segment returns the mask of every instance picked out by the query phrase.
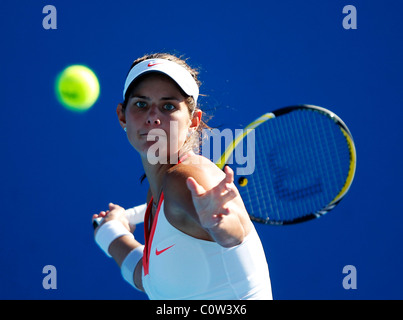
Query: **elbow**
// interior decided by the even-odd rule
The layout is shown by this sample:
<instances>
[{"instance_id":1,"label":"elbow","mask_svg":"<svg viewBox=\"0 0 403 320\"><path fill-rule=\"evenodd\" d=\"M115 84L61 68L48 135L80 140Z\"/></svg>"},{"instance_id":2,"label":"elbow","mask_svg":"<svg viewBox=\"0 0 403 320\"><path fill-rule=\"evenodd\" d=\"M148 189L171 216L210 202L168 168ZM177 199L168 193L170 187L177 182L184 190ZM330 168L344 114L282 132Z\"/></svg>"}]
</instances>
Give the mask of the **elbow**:
<instances>
[{"instance_id":1,"label":"elbow","mask_svg":"<svg viewBox=\"0 0 403 320\"><path fill-rule=\"evenodd\" d=\"M225 239L219 243L222 247L227 248L229 248L237 246L243 243L244 238L243 236L241 237L230 237L227 239Z\"/></svg>"},{"instance_id":2,"label":"elbow","mask_svg":"<svg viewBox=\"0 0 403 320\"><path fill-rule=\"evenodd\" d=\"M240 245L244 241L245 235L244 230L243 228L239 228L235 233L233 229L231 233L229 230L222 230L221 232L217 232L215 237L213 237L216 242L220 245L225 248L229 248L234 247Z\"/></svg>"},{"instance_id":3,"label":"elbow","mask_svg":"<svg viewBox=\"0 0 403 320\"><path fill-rule=\"evenodd\" d=\"M218 223L212 228L208 231L214 240L216 242L223 247L228 248L234 247L241 244L244 240L245 236L245 230L243 226L240 222L238 218L233 216L227 215L223 215Z\"/></svg>"}]
</instances>

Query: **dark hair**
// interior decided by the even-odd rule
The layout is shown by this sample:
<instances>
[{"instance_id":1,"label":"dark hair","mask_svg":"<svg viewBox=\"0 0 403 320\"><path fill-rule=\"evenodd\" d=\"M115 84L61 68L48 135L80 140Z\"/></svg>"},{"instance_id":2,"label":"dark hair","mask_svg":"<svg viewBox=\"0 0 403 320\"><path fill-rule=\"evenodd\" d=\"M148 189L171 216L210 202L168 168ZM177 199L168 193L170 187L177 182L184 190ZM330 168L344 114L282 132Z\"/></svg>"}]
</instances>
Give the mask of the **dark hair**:
<instances>
[{"instance_id":1,"label":"dark hair","mask_svg":"<svg viewBox=\"0 0 403 320\"><path fill-rule=\"evenodd\" d=\"M151 54L147 54L135 60L132 64L128 72L129 73L132 68L139 63L145 60L152 59L164 59L172 61L178 64L186 69L192 76L200 88L201 84L198 78L199 72L195 69L189 66L184 58L175 56L175 55L167 53L153 53ZM202 119L197 129L185 142L185 148L192 150L197 153L199 152L200 148L201 141L203 137L203 129L211 129L206 123ZM188 108L190 116L196 109L202 111L195 103L193 97L189 96L183 92L181 88L182 93L186 98L186 104ZM126 92L124 101L122 103L122 108L124 112L125 110L131 93L135 87L138 81L134 81L129 87ZM203 117L205 114L203 111ZM138 80L141 81L141 78Z\"/></svg>"}]
</instances>

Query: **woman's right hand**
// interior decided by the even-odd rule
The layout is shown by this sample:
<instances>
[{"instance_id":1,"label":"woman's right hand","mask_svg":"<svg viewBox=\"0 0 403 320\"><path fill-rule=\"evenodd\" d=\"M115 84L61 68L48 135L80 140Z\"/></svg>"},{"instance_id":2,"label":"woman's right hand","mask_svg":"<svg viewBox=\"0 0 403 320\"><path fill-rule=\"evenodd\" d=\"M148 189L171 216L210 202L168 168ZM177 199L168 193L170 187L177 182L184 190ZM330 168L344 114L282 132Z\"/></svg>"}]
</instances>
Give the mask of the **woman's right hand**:
<instances>
[{"instance_id":1,"label":"woman's right hand","mask_svg":"<svg viewBox=\"0 0 403 320\"><path fill-rule=\"evenodd\" d=\"M94 214L92 218L92 222L93 221L97 218L103 218L102 223L95 229L95 233L96 233L100 226L109 221L114 220L118 220L123 224L126 229L133 233L135 229L135 225L131 226L128 220L125 215L125 209L122 207L118 205L111 203L109 203L109 210L105 211L102 211L98 214Z\"/></svg>"}]
</instances>

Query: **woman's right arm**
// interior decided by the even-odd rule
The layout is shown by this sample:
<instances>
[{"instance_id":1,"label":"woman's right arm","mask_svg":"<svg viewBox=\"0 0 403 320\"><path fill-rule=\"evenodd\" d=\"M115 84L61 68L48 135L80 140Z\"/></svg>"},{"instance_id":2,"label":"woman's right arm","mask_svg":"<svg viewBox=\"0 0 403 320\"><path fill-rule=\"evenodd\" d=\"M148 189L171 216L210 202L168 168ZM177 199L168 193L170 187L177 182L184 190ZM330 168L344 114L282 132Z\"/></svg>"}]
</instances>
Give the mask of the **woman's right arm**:
<instances>
[{"instance_id":1,"label":"woman's right arm","mask_svg":"<svg viewBox=\"0 0 403 320\"><path fill-rule=\"evenodd\" d=\"M123 236L118 238L113 241L109 247L109 253L114 259L120 268L122 267L122 264L131 251L142 246L140 243L131 237L127 236ZM134 270L133 277L133 282L136 288L142 291L144 291L142 284L142 259L140 259L136 266Z\"/></svg>"},{"instance_id":2,"label":"woman's right arm","mask_svg":"<svg viewBox=\"0 0 403 320\"><path fill-rule=\"evenodd\" d=\"M101 211L99 215L94 215L93 219L100 217L104 218L102 223L95 231L95 236L97 239L97 232L101 229L103 225L113 220L120 222L123 226L119 226L128 230L128 234L123 235L113 240L109 245L107 249L109 255L112 256L120 268L122 268L122 264L127 263L126 259L136 249L141 250L143 245L135 239L132 233L135 230L131 230L127 220L124 216L125 212L124 208L114 204L110 203L108 212ZM137 252L137 258L140 258L134 269L128 271L133 274L133 279L130 279L137 289L144 291L142 284L142 260Z\"/></svg>"}]
</instances>

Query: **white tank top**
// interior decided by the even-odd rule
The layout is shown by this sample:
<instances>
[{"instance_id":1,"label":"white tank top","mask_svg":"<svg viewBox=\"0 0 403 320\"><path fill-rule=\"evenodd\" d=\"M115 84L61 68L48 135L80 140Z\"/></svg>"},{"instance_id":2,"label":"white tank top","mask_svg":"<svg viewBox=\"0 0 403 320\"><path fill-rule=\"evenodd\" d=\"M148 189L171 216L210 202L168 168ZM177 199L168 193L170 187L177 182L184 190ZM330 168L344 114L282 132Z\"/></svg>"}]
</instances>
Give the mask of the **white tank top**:
<instances>
[{"instance_id":1,"label":"white tank top","mask_svg":"<svg viewBox=\"0 0 403 320\"><path fill-rule=\"evenodd\" d=\"M148 206L145 218L145 236L146 240L143 258L143 266L142 283L148 297L153 300L220 300L257 299L272 300L271 285L267 263L262 244L254 227L241 244L230 248L225 248L214 242L197 239L182 232L171 225L165 218L163 194L161 194L159 205L151 228L149 222L152 200Z\"/></svg>"}]
</instances>

